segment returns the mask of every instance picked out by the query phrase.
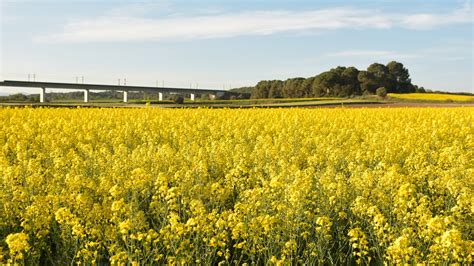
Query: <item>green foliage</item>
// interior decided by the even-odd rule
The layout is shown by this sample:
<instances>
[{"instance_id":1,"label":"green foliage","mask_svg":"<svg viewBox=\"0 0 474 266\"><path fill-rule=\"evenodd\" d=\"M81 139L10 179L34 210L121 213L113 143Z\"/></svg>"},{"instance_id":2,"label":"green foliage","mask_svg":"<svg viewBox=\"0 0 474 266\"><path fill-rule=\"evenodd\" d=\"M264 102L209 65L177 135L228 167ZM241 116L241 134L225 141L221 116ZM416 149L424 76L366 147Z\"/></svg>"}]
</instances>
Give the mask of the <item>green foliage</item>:
<instances>
[{"instance_id":1,"label":"green foliage","mask_svg":"<svg viewBox=\"0 0 474 266\"><path fill-rule=\"evenodd\" d=\"M84 98L84 91L59 92L47 91L46 98L48 102L55 102L75 100L82 101ZM32 94L26 95L20 93L7 96L0 96L0 102L39 102L39 94ZM101 100L105 101L117 99L122 99L123 93L119 91L104 91L92 92L92 90L89 94L91 100ZM130 91L128 94L128 100L159 100L159 92L150 92ZM165 97L168 97L167 94L165 94Z\"/></svg>"},{"instance_id":2,"label":"green foliage","mask_svg":"<svg viewBox=\"0 0 474 266\"><path fill-rule=\"evenodd\" d=\"M239 88L236 88L232 89L224 95L226 99L250 99L253 88L254 87L243 87Z\"/></svg>"},{"instance_id":3,"label":"green foliage","mask_svg":"<svg viewBox=\"0 0 474 266\"><path fill-rule=\"evenodd\" d=\"M376 94L377 88L384 87L387 93L400 93L417 92L418 89L412 84L408 70L400 62L393 61L385 65L377 63L371 64L366 70L360 71L354 67L345 67L339 66L316 76L307 78L292 78L285 81L277 80L264 80L259 82L256 86L251 89L252 94L251 98L282 98L320 97L324 96L337 97L347 97L357 95L365 95Z\"/></svg>"},{"instance_id":4,"label":"green foliage","mask_svg":"<svg viewBox=\"0 0 474 266\"><path fill-rule=\"evenodd\" d=\"M416 93L426 93L426 91L424 87L419 87L415 85L414 88Z\"/></svg>"},{"instance_id":5,"label":"green foliage","mask_svg":"<svg viewBox=\"0 0 474 266\"><path fill-rule=\"evenodd\" d=\"M306 92L305 91L301 89L302 85L305 80L305 78L294 78L290 79L287 79L283 84L282 92L282 96L285 98L298 98L305 97Z\"/></svg>"},{"instance_id":6,"label":"green foliage","mask_svg":"<svg viewBox=\"0 0 474 266\"><path fill-rule=\"evenodd\" d=\"M14 94L6 96L0 96L0 102L35 102L39 101L39 95L37 94L29 95L25 95L21 93L16 93L18 94Z\"/></svg>"},{"instance_id":7,"label":"green foliage","mask_svg":"<svg viewBox=\"0 0 474 266\"><path fill-rule=\"evenodd\" d=\"M234 88L229 91L231 92L242 93L246 94L247 93L251 93L253 88L254 87L242 87L238 88Z\"/></svg>"},{"instance_id":8,"label":"green foliage","mask_svg":"<svg viewBox=\"0 0 474 266\"><path fill-rule=\"evenodd\" d=\"M387 96L387 89L385 87L381 87L377 89L376 92L377 96L384 98Z\"/></svg>"},{"instance_id":9,"label":"green foliage","mask_svg":"<svg viewBox=\"0 0 474 266\"><path fill-rule=\"evenodd\" d=\"M174 103L179 104L183 104L184 102L184 97L177 95L176 94L173 98Z\"/></svg>"}]
</instances>

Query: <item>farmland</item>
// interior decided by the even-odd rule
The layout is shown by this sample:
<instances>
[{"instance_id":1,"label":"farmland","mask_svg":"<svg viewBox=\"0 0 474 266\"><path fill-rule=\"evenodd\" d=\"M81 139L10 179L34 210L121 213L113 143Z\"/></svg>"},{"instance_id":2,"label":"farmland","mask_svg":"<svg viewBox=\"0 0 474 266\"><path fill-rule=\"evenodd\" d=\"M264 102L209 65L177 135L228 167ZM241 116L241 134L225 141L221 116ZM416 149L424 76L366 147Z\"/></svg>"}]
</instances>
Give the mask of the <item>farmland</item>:
<instances>
[{"instance_id":1,"label":"farmland","mask_svg":"<svg viewBox=\"0 0 474 266\"><path fill-rule=\"evenodd\" d=\"M430 101L440 101L461 102L474 102L474 96L472 95L453 94L429 93L417 93L401 94L391 93L390 92L389 97L396 99L403 100L407 100Z\"/></svg>"},{"instance_id":2,"label":"farmland","mask_svg":"<svg viewBox=\"0 0 474 266\"><path fill-rule=\"evenodd\" d=\"M0 263L41 264L103 263L158 264L315 264L382 263L472 263L474 248L474 127L474 111L472 107L450 108L330 109L178 109L12 108L0 108Z\"/></svg>"}]
</instances>

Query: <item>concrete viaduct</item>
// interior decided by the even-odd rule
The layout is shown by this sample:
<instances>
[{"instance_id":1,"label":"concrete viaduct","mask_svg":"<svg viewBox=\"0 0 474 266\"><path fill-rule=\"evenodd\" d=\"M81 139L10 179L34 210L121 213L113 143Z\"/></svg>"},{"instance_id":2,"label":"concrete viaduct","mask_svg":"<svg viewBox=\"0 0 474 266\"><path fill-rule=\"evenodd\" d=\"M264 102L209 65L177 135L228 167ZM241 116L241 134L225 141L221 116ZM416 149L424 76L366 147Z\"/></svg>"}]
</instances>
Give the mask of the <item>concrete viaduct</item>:
<instances>
[{"instance_id":1,"label":"concrete viaduct","mask_svg":"<svg viewBox=\"0 0 474 266\"><path fill-rule=\"evenodd\" d=\"M159 100L163 101L163 93L183 93L191 95L191 100L195 101L195 94L209 94L213 97L220 96L229 91L222 90L204 89L181 88L165 87L130 86L124 85L112 85L67 83L47 82L28 81L6 80L0 82L0 86L11 87L36 88L40 88L40 102L45 102L46 98L46 89L63 89L84 90L84 102L89 102L89 91L92 90L115 91L123 91L123 102L128 102L128 91L144 91L159 92Z\"/></svg>"}]
</instances>

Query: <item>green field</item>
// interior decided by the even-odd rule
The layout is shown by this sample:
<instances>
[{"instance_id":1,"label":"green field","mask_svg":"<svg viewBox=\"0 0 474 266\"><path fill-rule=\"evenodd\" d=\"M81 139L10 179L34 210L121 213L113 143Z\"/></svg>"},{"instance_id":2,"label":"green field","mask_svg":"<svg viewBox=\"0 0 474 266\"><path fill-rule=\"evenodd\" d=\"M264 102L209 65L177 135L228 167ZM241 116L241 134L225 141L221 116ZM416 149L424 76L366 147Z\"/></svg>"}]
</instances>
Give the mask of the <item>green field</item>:
<instances>
[{"instance_id":1,"label":"green field","mask_svg":"<svg viewBox=\"0 0 474 266\"><path fill-rule=\"evenodd\" d=\"M474 104L474 96L455 94L425 93L397 94L390 93L385 99L374 95L351 97L352 98L334 97L297 98L248 99L218 100L212 100L196 99L194 102L189 99L185 99L184 103L178 104L171 100L160 101L156 100L131 99L128 103L124 103L119 99L91 99L89 103L85 103L81 100L75 99L57 100L44 103L32 102L6 102L0 103L0 106L20 106L49 107L80 107L129 108L146 107L148 106L160 108L280 108L303 107L325 107L364 106L398 106L427 105L434 104L451 105L455 104L468 105Z\"/></svg>"}]
</instances>

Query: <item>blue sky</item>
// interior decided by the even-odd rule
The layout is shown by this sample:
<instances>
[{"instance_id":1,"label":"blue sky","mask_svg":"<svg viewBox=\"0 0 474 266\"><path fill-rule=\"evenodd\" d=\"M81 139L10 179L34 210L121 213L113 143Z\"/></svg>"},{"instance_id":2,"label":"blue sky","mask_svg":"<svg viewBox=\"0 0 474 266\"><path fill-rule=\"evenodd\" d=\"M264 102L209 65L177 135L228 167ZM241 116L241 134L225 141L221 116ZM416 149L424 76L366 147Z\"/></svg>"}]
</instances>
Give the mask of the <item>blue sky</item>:
<instances>
[{"instance_id":1,"label":"blue sky","mask_svg":"<svg viewBox=\"0 0 474 266\"><path fill-rule=\"evenodd\" d=\"M131 85L155 85L157 81L168 86L211 88L250 86L263 79L285 79L293 77L309 77L337 66L353 66L364 69L373 62L386 63L393 60L402 62L409 69L414 83L435 90L474 92L473 47L473 16L472 1L409 0L393 1L388 0L376 1L327 0L319 1L236 1L176 1L74 0L70 1L52 0L1 0L1 79L27 80L29 74L36 73L36 80L67 82L75 82L76 76L84 76L86 83L116 84L119 78ZM34 89L0 88L0 93L24 92L37 93Z\"/></svg>"}]
</instances>

